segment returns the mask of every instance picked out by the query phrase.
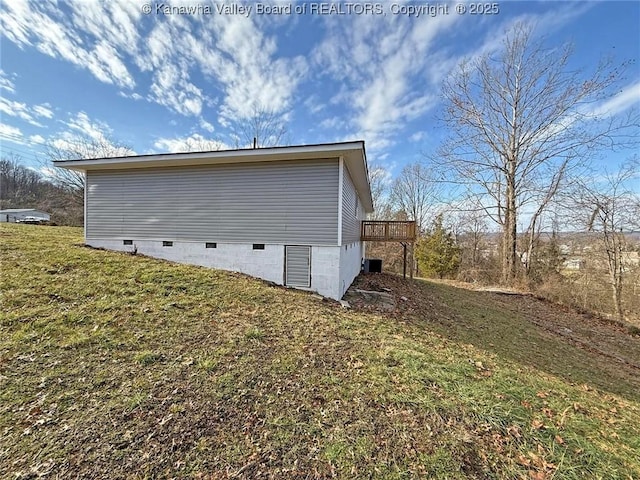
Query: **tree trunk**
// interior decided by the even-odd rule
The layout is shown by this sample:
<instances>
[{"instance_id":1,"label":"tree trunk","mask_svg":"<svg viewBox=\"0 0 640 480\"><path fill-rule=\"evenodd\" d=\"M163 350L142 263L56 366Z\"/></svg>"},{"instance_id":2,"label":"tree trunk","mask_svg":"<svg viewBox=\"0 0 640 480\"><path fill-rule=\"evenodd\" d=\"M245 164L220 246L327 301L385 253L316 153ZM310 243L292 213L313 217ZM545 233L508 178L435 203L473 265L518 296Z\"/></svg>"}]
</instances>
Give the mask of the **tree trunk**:
<instances>
[{"instance_id":1,"label":"tree trunk","mask_svg":"<svg viewBox=\"0 0 640 480\"><path fill-rule=\"evenodd\" d=\"M503 283L508 285L512 284L516 274L517 242L516 192L515 183L515 170L516 166L515 161L508 161L508 173L506 181L506 194L505 221L503 227L503 253L502 276Z\"/></svg>"},{"instance_id":2,"label":"tree trunk","mask_svg":"<svg viewBox=\"0 0 640 480\"><path fill-rule=\"evenodd\" d=\"M621 292L622 288L622 282L618 281L616 278L612 284L612 293L614 304L615 314L618 320L624 321L624 317L622 307L622 298Z\"/></svg>"},{"instance_id":3,"label":"tree trunk","mask_svg":"<svg viewBox=\"0 0 640 480\"><path fill-rule=\"evenodd\" d=\"M620 262L620 258L615 255L619 252L610 252L609 261L609 269L612 292L612 298L614 305L614 310L616 318L621 321L624 321L624 318L622 306L622 270Z\"/></svg>"},{"instance_id":4,"label":"tree trunk","mask_svg":"<svg viewBox=\"0 0 640 480\"><path fill-rule=\"evenodd\" d=\"M614 305L614 310L616 318L621 321L624 321L622 302L623 276L624 272L622 256L624 237L613 230L615 229L605 227L603 234L606 247L609 274L612 291L612 298Z\"/></svg>"},{"instance_id":5,"label":"tree trunk","mask_svg":"<svg viewBox=\"0 0 640 480\"><path fill-rule=\"evenodd\" d=\"M538 212L535 213L531 223L529 234L527 241L527 252L525 266L525 274L528 278L531 274L532 266L534 262L534 253L536 238L536 229L538 214Z\"/></svg>"}]
</instances>

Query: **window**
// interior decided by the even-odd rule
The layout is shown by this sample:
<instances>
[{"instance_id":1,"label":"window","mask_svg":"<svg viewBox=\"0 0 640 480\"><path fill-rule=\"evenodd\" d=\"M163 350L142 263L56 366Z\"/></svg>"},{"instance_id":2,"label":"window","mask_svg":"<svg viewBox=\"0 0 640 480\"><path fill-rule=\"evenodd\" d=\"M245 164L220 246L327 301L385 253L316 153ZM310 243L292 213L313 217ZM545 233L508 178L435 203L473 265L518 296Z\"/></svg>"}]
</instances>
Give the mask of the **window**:
<instances>
[{"instance_id":1,"label":"window","mask_svg":"<svg viewBox=\"0 0 640 480\"><path fill-rule=\"evenodd\" d=\"M173 242L171 241L163 241L163 246L166 247L171 247L173 246Z\"/></svg>"},{"instance_id":2,"label":"window","mask_svg":"<svg viewBox=\"0 0 640 480\"><path fill-rule=\"evenodd\" d=\"M217 243L213 242L206 242L205 244L205 248L217 248Z\"/></svg>"},{"instance_id":3,"label":"window","mask_svg":"<svg viewBox=\"0 0 640 480\"><path fill-rule=\"evenodd\" d=\"M265 248L265 244L253 244L253 250L264 250Z\"/></svg>"},{"instance_id":4,"label":"window","mask_svg":"<svg viewBox=\"0 0 640 480\"><path fill-rule=\"evenodd\" d=\"M355 209L354 214L356 218L358 218L359 200L359 199L356 194L356 196Z\"/></svg>"},{"instance_id":5,"label":"window","mask_svg":"<svg viewBox=\"0 0 640 480\"><path fill-rule=\"evenodd\" d=\"M123 245L133 245L133 241L131 240L123 240Z\"/></svg>"}]
</instances>

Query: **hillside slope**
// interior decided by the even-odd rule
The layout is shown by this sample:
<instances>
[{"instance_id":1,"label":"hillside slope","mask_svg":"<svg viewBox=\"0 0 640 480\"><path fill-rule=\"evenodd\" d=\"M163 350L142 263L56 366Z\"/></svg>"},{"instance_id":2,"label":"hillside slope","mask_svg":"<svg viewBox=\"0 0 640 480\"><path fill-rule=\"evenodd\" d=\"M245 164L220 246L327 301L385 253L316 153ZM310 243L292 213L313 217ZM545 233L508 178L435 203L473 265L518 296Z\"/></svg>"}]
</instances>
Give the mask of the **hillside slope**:
<instances>
[{"instance_id":1,"label":"hillside slope","mask_svg":"<svg viewBox=\"0 0 640 480\"><path fill-rule=\"evenodd\" d=\"M517 352L527 350L532 334L508 322L516 314L485 296L479 312L475 294L425 283L425 295L432 295L431 313L400 312L387 316L346 310L305 293L276 288L244 276L82 247L79 229L9 225L0 226L2 313L0 330L0 475L9 478L326 478L640 478L640 405L631 379L620 376L621 389L568 382L566 374L523 359ZM567 342L558 358L557 343L537 345L540 358L555 355L558 366L567 358L593 358L594 353ZM492 347L489 338L499 332L513 340L511 349ZM486 318L489 335L470 335L478 318ZM611 375L606 367L590 361L588 368L598 377Z\"/></svg>"}]
</instances>

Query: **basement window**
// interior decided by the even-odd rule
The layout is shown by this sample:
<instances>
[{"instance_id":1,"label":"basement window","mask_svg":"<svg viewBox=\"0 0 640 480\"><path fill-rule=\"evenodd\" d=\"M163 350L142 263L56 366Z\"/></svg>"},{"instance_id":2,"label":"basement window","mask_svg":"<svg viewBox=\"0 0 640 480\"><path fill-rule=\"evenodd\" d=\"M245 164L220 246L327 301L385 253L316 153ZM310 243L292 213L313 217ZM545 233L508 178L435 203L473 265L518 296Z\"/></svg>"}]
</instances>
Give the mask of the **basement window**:
<instances>
[{"instance_id":1,"label":"basement window","mask_svg":"<svg viewBox=\"0 0 640 480\"><path fill-rule=\"evenodd\" d=\"M213 242L206 242L205 244L205 248L217 248L217 243Z\"/></svg>"},{"instance_id":2,"label":"basement window","mask_svg":"<svg viewBox=\"0 0 640 480\"><path fill-rule=\"evenodd\" d=\"M173 245L173 241L163 241L163 247L172 247Z\"/></svg>"},{"instance_id":3,"label":"basement window","mask_svg":"<svg viewBox=\"0 0 640 480\"><path fill-rule=\"evenodd\" d=\"M265 248L265 244L253 244L253 250L264 250Z\"/></svg>"},{"instance_id":4,"label":"basement window","mask_svg":"<svg viewBox=\"0 0 640 480\"><path fill-rule=\"evenodd\" d=\"M131 240L123 240L123 245L133 245L133 241Z\"/></svg>"}]
</instances>

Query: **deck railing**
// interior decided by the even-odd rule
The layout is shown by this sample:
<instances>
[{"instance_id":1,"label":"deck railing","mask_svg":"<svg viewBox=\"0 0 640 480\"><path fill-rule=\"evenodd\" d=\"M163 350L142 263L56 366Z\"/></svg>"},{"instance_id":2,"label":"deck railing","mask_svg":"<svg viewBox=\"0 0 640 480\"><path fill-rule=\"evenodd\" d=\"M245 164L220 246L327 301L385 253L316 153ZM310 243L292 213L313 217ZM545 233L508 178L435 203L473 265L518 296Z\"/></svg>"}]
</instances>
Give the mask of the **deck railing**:
<instances>
[{"instance_id":1,"label":"deck railing","mask_svg":"<svg viewBox=\"0 0 640 480\"><path fill-rule=\"evenodd\" d=\"M361 228L361 241L388 241L411 242L415 241L416 237L416 225L414 221L397 221L375 220L362 221Z\"/></svg>"}]
</instances>

